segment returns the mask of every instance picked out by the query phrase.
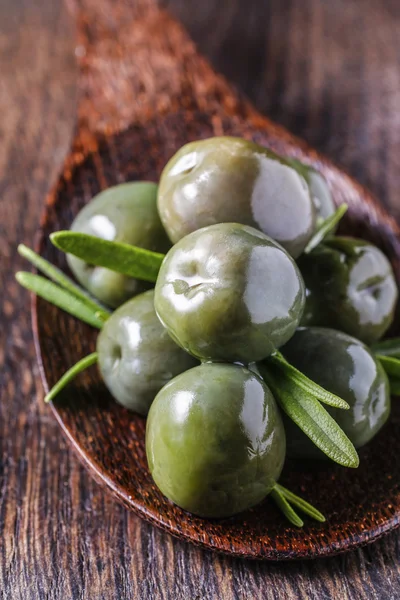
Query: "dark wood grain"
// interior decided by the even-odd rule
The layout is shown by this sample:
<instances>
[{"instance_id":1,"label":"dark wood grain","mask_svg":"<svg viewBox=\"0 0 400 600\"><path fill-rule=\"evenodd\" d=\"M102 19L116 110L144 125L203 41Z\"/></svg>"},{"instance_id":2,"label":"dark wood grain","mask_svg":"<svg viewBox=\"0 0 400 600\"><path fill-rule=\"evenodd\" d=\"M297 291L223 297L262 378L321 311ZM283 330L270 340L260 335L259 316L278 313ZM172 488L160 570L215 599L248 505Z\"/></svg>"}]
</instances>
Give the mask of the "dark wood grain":
<instances>
[{"instance_id":1,"label":"dark wood grain","mask_svg":"<svg viewBox=\"0 0 400 600\"><path fill-rule=\"evenodd\" d=\"M12 272L21 265L13 250L17 239L29 242L35 229L44 194L68 145L74 99L73 68L71 57L72 42L65 15L57 3L9 2L0 5L1 114L10 116L1 122L0 172L2 228L0 278L7 293L2 296L1 351L1 530L0 598L48 598L171 598L175 599L216 598L398 598L400 587L398 534L392 534L372 546L336 559L287 565L273 565L234 560L198 550L148 526L117 505L91 481L64 444L52 419L40 403L42 392L34 366L26 295L12 285ZM240 55L234 78L278 119L347 166L361 180L368 183L393 209L397 211L399 128L396 113L400 89L397 59L399 18L397 4L372 0L363 3L363 14L342 2L317 4L317 19L313 18L316 3L276 2L268 3L268 18L258 19L256 4L228 1L224 11L218 10L220 2L186 2L185 19L195 33L202 22L202 46L224 67ZM312 61L315 85L304 84L304 72L297 70L302 60ZM350 51L353 79L349 85L348 70L343 68ZM258 43L264 47L258 67L253 53ZM321 48L328 41L333 58L322 55ZM231 54L239 30L241 37L240 51ZM311 44L304 57L292 48L301 46ZM199 16L199 4L205 5L203 17ZM290 16L289 36L283 35ZM264 2L259 2L259 11L264 15ZM248 78L247 61L253 68ZM176 0L175 9L183 10ZM221 47L228 58L222 59ZM296 35L296 22L301 25ZM6 22L8 33L2 31Z\"/></svg>"}]
</instances>

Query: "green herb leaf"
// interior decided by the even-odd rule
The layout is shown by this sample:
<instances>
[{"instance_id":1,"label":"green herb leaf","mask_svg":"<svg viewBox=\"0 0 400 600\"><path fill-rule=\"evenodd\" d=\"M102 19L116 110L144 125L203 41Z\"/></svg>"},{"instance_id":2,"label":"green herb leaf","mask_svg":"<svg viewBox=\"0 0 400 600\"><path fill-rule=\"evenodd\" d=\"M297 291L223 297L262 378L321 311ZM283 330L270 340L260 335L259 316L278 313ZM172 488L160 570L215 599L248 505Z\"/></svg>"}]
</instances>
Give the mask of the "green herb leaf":
<instances>
[{"instance_id":1,"label":"green herb leaf","mask_svg":"<svg viewBox=\"0 0 400 600\"><path fill-rule=\"evenodd\" d=\"M65 386L69 383L80 373L97 362L98 360L98 356L97 352L94 352L79 361L70 369L66 372L47 394L44 399L46 403L52 401Z\"/></svg>"},{"instance_id":2,"label":"green herb leaf","mask_svg":"<svg viewBox=\"0 0 400 600\"><path fill-rule=\"evenodd\" d=\"M304 523L297 513L294 510L285 497L276 485L272 490L270 494L271 498L273 499L277 506L288 520L292 524L300 528L303 527Z\"/></svg>"},{"instance_id":3,"label":"green herb leaf","mask_svg":"<svg viewBox=\"0 0 400 600\"><path fill-rule=\"evenodd\" d=\"M72 315L94 327L101 329L103 325L104 321L98 316L82 301L68 291L60 287L46 278L38 275L27 272L17 272L16 279L20 285L33 292L37 295Z\"/></svg>"},{"instance_id":4,"label":"green herb leaf","mask_svg":"<svg viewBox=\"0 0 400 600\"><path fill-rule=\"evenodd\" d=\"M346 204L341 204L335 212L322 222L308 243L304 251L306 254L310 252L314 249L331 233L347 211L349 206Z\"/></svg>"},{"instance_id":5,"label":"green herb leaf","mask_svg":"<svg viewBox=\"0 0 400 600\"><path fill-rule=\"evenodd\" d=\"M377 353L375 356L382 366L388 376L390 388L391 395L400 395L400 359L392 355L388 355ZM388 350L391 351L392 347Z\"/></svg>"},{"instance_id":6,"label":"green herb leaf","mask_svg":"<svg viewBox=\"0 0 400 600\"><path fill-rule=\"evenodd\" d=\"M326 390L307 377L287 361L280 352L276 352L267 359L266 360L277 366L290 380L304 391L308 393L324 404L334 407L346 410L350 408L349 404L339 397Z\"/></svg>"},{"instance_id":7,"label":"green herb leaf","mask_svg":"<svg viewBox=\"0 0 400 600\"><path fill-rule=\"evenodd\" d=\"M29 248L22 244L18 245L18 253L27 260L40 271L63 288L67 290L77 298L81 300L85 304L104 321L109 317L110 312L97 302L85 291L75 283L59 269Z\"/></svg>"},{"instance_id":8,"label":"green herb leaf","mask_svg":"<svg viewBox=\"0 0 400 600\"><path fill-rule=\"evenodd\" d=\"M82 233L67 231L60 231L50 235L51 242L58 248L63 251L74 255L91 265L99 266L107 268L125 275L131 277L151 282L155 282L162 262L165 255L127 244L118 242L107 241L94 236Z\"/></svg>"},{"instance_id":9,"label":"green herb leaf","mask_svg":"<svg viewBox=\"0 0 400 600\"><path fill-rule=\"evenodd\" d=\"M314 507L309 503L289 490L277 483L275 487L286 499L290 503L294 505L298 508L303 512L312 518L320 522L325 522L326 520L323 514Z\"/></svg>"},{"instance_id":10,"label":"green herb leaf","mask_svg":"<svg viewBox=\"0 0 400 600\"><path fill-rule=\"evenodd\" d=\"M278 369L274 369L274 365L266 362L259 365L261 375L271 389L274 396L284 411L314 443L318 447L332 460L346 467L356 468L359 464L359 459L354 446L333 418L322 406L317 399L301 388Z\"/></svg>"},{"instance_id":11,"label":"green herb leaf","mask_svg":"<svg viewBox=\"0 0 400 600\"><path fill-rule=\"evenodd\" d=\"M377 354L375 355L383 367L389 377L392 377L396 379L400 379L400 360L392 356L388 356Z\"/></svg>"},{"instance_id":12,"label":"green herb leaf","mask_svg":"<svg viewBox=\"0 0 400 600\"><path fill-rule=\"evenodd\" d=\"M371 346L371 349L374 354L378 354L381 356L391 356L396 358L400 358L400 338L392 338L387 340L381 341Z\"/></svg>"}]
</instances>

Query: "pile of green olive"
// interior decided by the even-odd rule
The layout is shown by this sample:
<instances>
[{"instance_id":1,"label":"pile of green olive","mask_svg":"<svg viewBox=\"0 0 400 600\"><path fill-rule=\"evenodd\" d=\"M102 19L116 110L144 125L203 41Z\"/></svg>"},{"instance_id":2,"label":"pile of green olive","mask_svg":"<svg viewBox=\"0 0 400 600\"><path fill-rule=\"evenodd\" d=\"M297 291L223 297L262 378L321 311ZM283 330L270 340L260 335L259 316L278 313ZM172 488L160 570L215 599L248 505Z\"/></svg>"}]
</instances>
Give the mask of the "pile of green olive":
<instances>
[{"instance_id":1,"label":"pile of green olive","mask_svg":"<svg viewBox=\"0 0 400 600\"><path fill-rule=\"evenodd\" d=\"M99 194L79 212L69 231L51 235L53 243L67 253L69 267L84 290L24 246L19 251L50 279L26 273L16 275L21 284L100 329L96 351L70 370L47 396L50 400L80 371L96 361L105 384L118 404L147 417L146 449L149 468L155 483L165 496L184 509L204 518L228 517L259 504L269 493L293 524L303 524L292 506L321 521L322 514L278 483L287 453L300 460L328 457L347 467L358 467L357 450L373 439L390 416L390 394L400 390L400 343L396 340L379 342L393 322L398 293L394 274L386 255L366 241L336 235L336 226L346 207L335 208L328 184L320 173L294 159L286 158L241 138L220 137L189 143L178 151L165 166L158 185L148 182L123 183Z\"/></svg>"}]
</instances>

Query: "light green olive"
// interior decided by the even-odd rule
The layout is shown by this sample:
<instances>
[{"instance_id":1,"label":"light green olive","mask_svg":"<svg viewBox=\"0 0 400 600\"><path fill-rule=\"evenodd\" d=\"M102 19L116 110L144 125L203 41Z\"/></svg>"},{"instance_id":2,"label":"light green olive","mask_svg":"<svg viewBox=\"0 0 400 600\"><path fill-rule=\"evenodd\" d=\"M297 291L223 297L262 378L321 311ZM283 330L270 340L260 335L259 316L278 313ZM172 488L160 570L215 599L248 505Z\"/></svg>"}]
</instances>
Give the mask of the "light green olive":
<instances>
[{"instance_id":1,"label":"light green olive","mask_svg":"<svg viewBox=\"0 0 400 600\"><path fill-rule=\"evenodd\" d=\"M372 440L386 422L390 414L390 392L388 380L385 371L366 346L354 338L346 334L330 329L311 327L299 329L289 342L281 350L287 360L311 379L324 388L342 398L350 405L350 409L346 410L325 406L324 407L334 418L356 448L360 448ZM285 417L288 453L298 458L307 457L326 457L291 420Z\"/></svg>"},{"instance_id":2,"label":"light green olive","mask_svg":"<svg viewBox=\"0 0 400 600\"><path fill-rule=\"evenodd\" d=\"M228 517L251 507L263 500L270 492L279 478L285 458L285 433L277 407L271 392L258 376L244 368L236 365L218 364L203 364L176 377L160 391L150 409L146 432L146 452L150 471L156 484L163 493L178 506L203 517Z\"/></svg>"},{"instance_id":3,"label":"light green olive","mask_svg":"<svg viewBox=\"0 0 400 600\"><path fill-rule=\"evenodd\" d=\"M157 185L150 182L131 182L112 187L95 196L79 213L71 225L71 230L96 236L105 240L122 242L159 252L164 252L171 246L159 218L156 204L157 192ZM77 280L96 297L105 304L115 307L150 287L149 283L130 278L105 268L90 265L71 255L67 255L68 263Z\"/></svg>"},{"instance_id":4,"label":"light green olive","mask_svg":"<svg viewBox=\"0 0 400 600\"><path fill-rule=\"evenodd\" d=\"M170 238L174 243L193 231L216 223L235 222L255 227L277 241L294 257L299 256L315 230L315 210L306 181L299 171L293 168L291 162L260 146L244 139L231 137L216 137L190 143L181 148L172 158L162 172L158 195L158 206L161 219Z\"/></svg>"},{"instance_id":5,"label":"light green olive","mask_svg":"<svg viewBox=\"0 0 400 600\"><path fill-rule=\"evenodd\" d=\"M366 241L342 237L335 237L327 241L308 254L299 258L298 265L304 278L307 290L306 306L302 320L303 325L327 326L343 331L370 345L381 338L392 322L397 301L398 293L393 270L386 256L376 247Z\"/></svg>"},{"instance_id":6,"label":"light green olive","mask_svg":"<svg viewBox=\"0 0 400 600\"><path fill-rule=\"evenodd\" d=\"M303 282L295 263L285 250L263 233L253 228L233 223L222 223L198 230L179 241L168 253L161 267L155 289L155 306L158 316L174 340L191 354L202 359L245 363L260 360L288 341L298 325L303 311L305 299Z\"/></svg>"},{"instance_id":7,"label":"light green olive","mask_svg":"<svg viewBox=\"0 0 400 600\"><path fill-rule=\"evenodd\" d=\"M154 291L150 290L135 297L120 307L107 320L99 334L97 341L98 363L103 380L114 398L125 407L145 416L156 395L163 386L175 376L196 365L197 361L174 343L160 322L154 310Z\"/></svg>"}]
</instances>

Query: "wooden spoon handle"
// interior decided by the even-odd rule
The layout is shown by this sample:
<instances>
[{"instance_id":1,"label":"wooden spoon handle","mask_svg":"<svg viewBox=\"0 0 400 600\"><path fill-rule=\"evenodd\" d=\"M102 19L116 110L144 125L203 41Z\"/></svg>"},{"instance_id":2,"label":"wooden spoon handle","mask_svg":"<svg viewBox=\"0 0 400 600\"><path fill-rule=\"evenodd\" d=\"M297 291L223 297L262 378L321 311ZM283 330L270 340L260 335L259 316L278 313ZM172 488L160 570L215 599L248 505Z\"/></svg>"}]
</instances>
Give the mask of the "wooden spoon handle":
<instances>
[{"instance_id":1,"label":"wooden spoon handle","mask_svg":"<svg viewBox=\"0 0 400 600\"><path fill-rule=\"evenodd\" d=\"M215 116L215 128L218 133L218 114L232 115L242 113L248 108L221 76L217 76L206 61L198 54L194 45L182 27L166 11L159 8L154 0L134 0L130 2L116 2L112 0L66 0L77 24L78 40L76 51L81 73L80 81L81 99L79 107L79 121L88 127L90 131L107 133L125 128L134 124L141 124L182 109L204 111Z\"/></svg>"},{"instance_id":2,"label":"wooden spoon handle","mask_svg":"<svg viewBox=\"0 0 400 600\"><path fill-rule=\"evenodd\" d=\"M211 127L214 135L222 135L232 131L232 125L237 124L241 136L254 138L254 131L262 130L263 143L268 136L268 145L285 154L306 156L301 151L311 152L306 144L258 113L244 97L220 74L216 74L209 64L199 53L184 28L153 0L133 0L122 2L111 0L65 0L77 24L78 40L76 54L80 68L80 100L78 112L80 134L86 136L84 146L88 145L87 133L108 135L134 125L142 126L152 121L162 122L163 117L179 113L183 123L204 116ZM171 139L171 148L176 151L176 144Z\"/></svg>"}]
</instances>

